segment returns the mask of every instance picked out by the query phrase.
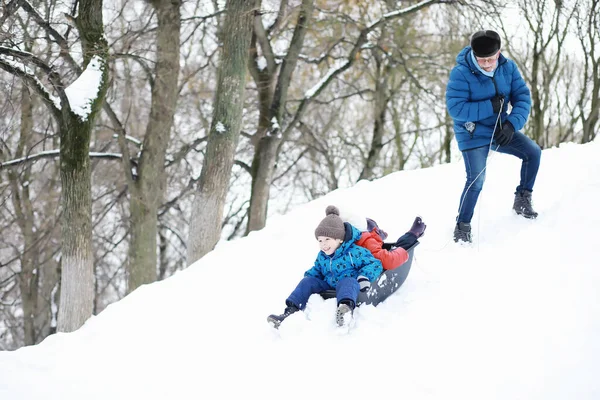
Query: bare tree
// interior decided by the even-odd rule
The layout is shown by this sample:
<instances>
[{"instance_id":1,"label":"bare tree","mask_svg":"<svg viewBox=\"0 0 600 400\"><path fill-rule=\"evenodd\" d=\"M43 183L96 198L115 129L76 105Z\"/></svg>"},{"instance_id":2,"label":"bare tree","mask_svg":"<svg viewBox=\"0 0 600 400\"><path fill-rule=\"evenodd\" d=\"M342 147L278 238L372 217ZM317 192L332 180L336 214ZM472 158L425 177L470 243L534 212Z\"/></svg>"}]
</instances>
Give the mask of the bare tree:
<instances>
[{"instance_id":1,"label":"bare tree","mask_svg":"<svg viewBox=\"0 0 600 400\"><path fill-rule=\"evenodd\" d=\"M82 84L83 80L75 81L69 88L82 92L68 92L61 76L56 70L34 54L11 47L0 47L0 68L19 77L42 98L58 125L60 134L60 169L62 192L62 267L60 309L58 324L58 331L72 331L78 329L91 315L93 307L93 265L91 228L91 174L89 152L90 135L95 117L103 103L108 81L108 70L106 66L108 50L104 35L102 17L102 0L82 0L79 4L79 15L71 18L79 32L80 36L86 86ZM56 32L55 38L61 36L26 2L15 1L15 8L7 7L7 12L14 13L18 6L23 7L44 30ZM55 98L27 65L40 70L59 96Z\"/></svg>"},{"instance_id":2,"label":"bare tree","mask_svg":"<svg viewBox=\"0 0 600 400\"><path fill-rule=\"evenodd\" d=\"M152 102L137 171L132 173L128 156L124 160L130 193L130 210L131 214L128 281L128 292L133 291L142 284L154 282L157 276L158 209L164 199L166 182L165 171L165 158L177 102L180 54L181 2L177 0L152 0L152 4L156 12L157 22L157 32L156 41L157 45L155 70L151 87ZM122 154L128 154L125 138L120 134Z\"/></svg>"},{"instance_id":3,"label":"bare tree","mask_svg":"<svg viewBox=\"0 0 600 400\"><path fill-rule=\"evenodd\" d=\"M577 103L583 130L581 138L581 143L586 143L594 140L597 135L597 128L600 117L600 0L591 0L586 2L580 2L577 6L576 10L577 16L576 15L577 36L584 54L581 95Z\"/></svg>"},{"instance_id":4,"label":"bare tree","mask_svg":"<svg viewBox=\"0 0 600 400\"><path fill-rule=\"evenodd\" d=\"M254 39L260 46L262 53L254 51L251 72L259 91L260 105L260 113L258 129L253 141L256 147L252 164L252 189L247 232L262 229L265 225L270 190L277 158L282 145L301 121L308 107L330 83L334 81L355 64L364 48L369 45L369 35L394 20L408 16L436 3L450 3L449 1L425 0L406 8L390 12L359 30L344 56L335 57L338 61L326 74L318 84L308 91L292 113L284 119L292 73L296 67L308 25L312 17L313 1L304 0L299 7L296 25L286 53L281 63L277 63L269 40L271 30L276 28L282 19L286 18L285 10L287 2L282 1L279 15L271 27L265 30L260 19L255 23ZM266 60L266 68L261 68L259 61L263 56ZM325 59L333 49L328 49Z\"/></svg>"},{"instance_id":5,"label":"bare tree","mask_svg":"<svg viewBox=\"0 0 600 400\"><path fill-rule=\"evenodd\" d=\"M0 322L0 348L14 348L24 345L32 345L39 342L56 329L55 321L58 301L56 295L60 278L55 257L59 247L55 237L59 237L57 218L60 194L54 188L58 173L58 165L52 160L36 162L28 162L5 168L0 167L3 173L0 177L0 197L11 200L2 204L0 216L0 255L4 256L0 261ZM35 122L34 116L39 110L39 104L27 86L17 80L13 86L21 101L13 99L12 90L6 90L4 101L15 107L14 113L20 117L13 119L18 128L7 125L1 136L9 141L0 140L4 151L0 151L1 158L23 159L38 146L42 147L46 140L52 144L54 135L40 135L41 124ZM9 117L9 110L4 108L3 116ZM4 337L3 330L12 334ZM8 179L3 183L4 172Z\"/></svg>"}]
</instances>

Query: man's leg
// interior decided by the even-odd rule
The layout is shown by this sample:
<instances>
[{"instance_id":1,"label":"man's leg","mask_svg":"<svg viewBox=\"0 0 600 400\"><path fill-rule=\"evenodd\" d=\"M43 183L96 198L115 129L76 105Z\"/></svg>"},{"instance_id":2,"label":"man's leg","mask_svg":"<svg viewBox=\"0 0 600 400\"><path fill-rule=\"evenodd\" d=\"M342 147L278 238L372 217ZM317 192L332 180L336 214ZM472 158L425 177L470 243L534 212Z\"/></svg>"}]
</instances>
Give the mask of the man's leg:
<instances>
[{"instance_id":1,"label":"man's leg","mask_svg":"<svg viewBox=\"0 0 600 400\"><path fill-rule=\"evenodd\" d=\"M521 159L522 163L520 177L520 182L516 189L516 193L520 192L524 190L532 192L539 168L541 157L541 149L537 144L537 143L525 135L520 131L515 132L511 141L508 145L499 147L496 151L501 153L513 155Z\"/></svg>"},{"instance_id":2,"label":"man's leg","mask_svg":"<svg viewBox=\"0 0 600 400\"><path fill-rule=\"evenodd\" d=\"M467 150L462 152L467 178L460 202L457 222L470 223L473 216L474 210L476 205L485 180L485 168L489 150L488 146Z\"/></svg>"}]
</instances>

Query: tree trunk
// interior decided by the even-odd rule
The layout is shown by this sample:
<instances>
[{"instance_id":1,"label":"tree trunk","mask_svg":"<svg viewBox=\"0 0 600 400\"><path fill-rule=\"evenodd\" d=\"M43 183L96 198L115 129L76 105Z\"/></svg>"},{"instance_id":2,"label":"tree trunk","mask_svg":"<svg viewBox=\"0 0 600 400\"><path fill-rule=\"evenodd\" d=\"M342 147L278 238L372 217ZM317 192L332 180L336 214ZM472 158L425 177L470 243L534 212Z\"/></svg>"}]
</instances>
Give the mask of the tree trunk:
<instances>
[{"instance_id":1,"label":"tree trunk","mask_svg":"<svg viewBox=\"0 0 600 400\"><path fill-rule=\"evenodd\" d=\"M31 168L27 165L21 174L17 174L12 171L8 174L14 195L12 199L19 227L24 240L22 257L20 261L21 269L19 276L19 285L23 316L23 331L24 345L32 345L36 343L36 328L35 321L37 314L38 290L39 281L38 256L34 226L34 214L29 191L29 185L23 183L31 180ZM23 157L28 149L28 139L33 129L33 115L32 110L33 106L28 87L24 83L21 92L21 118L19 144L15 156Z\"/></svg>"},{"instance_id":2,"label":"tree trunk","mask_svg":"<svg viewBox=\"0 0 600 400\"><path fill-rule=\"evenodd\" d=\"M260 139L253 159L252 168L252 184L247 233L264 228L266 223L268 202L270 195L270 188L277 157L277 150L282 139L272 135L266 135Z\"/></svg>"},{"instance_id":3,"label":"tree trunk","mask_svg":"<svg viewBox=\"0 0 600 400\"><path fill-rule=\"evenodd\" d=\"M287 95L291 82L291 78L297 64L299 54L303 46L305 34L311 20L314 4L314 0L303 0L301 6L295 30L285 57L282 63L270 106L265 119L265 110L261 107L260 121L267 121L269 127L265 133L257 131L263 135L258 142L251 167L252 179L252 185L247 233L261 229L265 226L270 189L280 145L284 139L282 134L284 127L282 127L284 110L287 102Z\"/></svg>"},{"instance_id":4,"label":"tree trunk","mask_svg":"<svg viewBox=\"0 0 600 400\"><path fill-rule=\"evenodd\" d=\"M452 138L454 137L453 122L448 113L445 113L445 134L443 138L443 141L441 145L440 158L440 163L451 163L451 146Z\"/></svg>"},{"instance_id":5,"label":"tree trunk","mask_svg":"<svg viewBox=\"0 0 600 400\"><path fill-rule=\"evenodd\" d=\"M166 235L166 229L162 227L159 227L158 236L159 234L159 244L158 248L159 253L158 256L159 260L157 280L163 280L167 277L168 259L166 249L167 251L167 245L168 243Z\"/></svg>"},{"instance_id":6,"label":"tree trunk","mask_svg":"<svg viewBox=\"0 0 600 400\"><path fill-rule=\"evenodd\" d=\"M69 121L62 129L61 154L61 172L63 217L62 224L62 267L60 309L58 321L58 332L69 332L78 329L92 315L94 291L91 212L91 174L88 150L91 126L87 123L80 123L76 121Z\"/></svg>"},{"instance_id":7,"label":"tree trunk","mask_svg":"<svg viewBox=\"0 0 600 400\"><path fill-rule=\"evenodd\" d=\"M587 32L587 36L589 44L585 45L582 38L582 47L585 53L586 60L585 64L584 75L590 89L589 98L589 108L585 106L581 105L581 120L583 128L581 144L593 141L597 135L597 127L600 120L600 55L597 54L600 52L600 17L598 17L598 12L600 8L600 1L594 1L590 6L590 13L596 13L596 18L591 18L587 20L587 30L581 30ZM590 111L586 118L586 107Z\"/></svg>"},{"instance_id":8,"label":"tree trunk","mask_svg":"<svg viewBox=\"0 0 600 400\"><path fill-rule=\"evenodd\" d=\"M377 73L375 77L375 85L373 106L374 120L373 135L368 155L363 169L358 180L370 180L374 178L374 170L380 157L381 151L383 147L383 140L385 120L389 98L388 93L388 78L390 71L385 65L382 65L383 61L376 55Z\"/></svg>"},{"instance_id":9,"label":"tree trunk","mask_svg":"<svg viewBox=\"0 0 600 400\"><path fill-rule=\"evenodd\" d=\"M108 52L103 30L102 13L103 5L101 0L81 0L76 23L81 37L84 61L84 67L88 66L92 57L96 56L101 64L102 78L96 98L92 102L90 114L85 119L73 113L69 104L62 103L60 133L61 138L60 151L60 171L62 187L62 195L61 199L63 212L62 227L62 266L60 308L57 331L66 332L77 330L92 315L94 294L93 275L91 175L89 152L90 138L94 120L103 103L108 83L108 69L106 63Z\"/></svg>"},{"instance_id":10,"label":"tree trunk","mask_svg":"<svg viewBox=\"0 0 600 400\"><path fill-rule=\"evenodd\" d=\"M543 136L544 128L544 111L542 107L542 102L538 85L539 85L538 78L541 66L540 61L541 54L538 53L537 48L534 49L532 68L531 75L532 79L531 86L531 95L532 99L531 114L530 120L531 124L530 128L532 133L532 137L540 146L544 147L547 145L544 141L544 134Z\"/></svg>"},{"instance_id":11,"label":"tree trunk","mask_svg":"<svg viewBox=\"0 0 600 400\"><path fill-rule=\"evenodd\" d=\"M157 256L158 208L163 200L165 188L165 154L167 150L177 102L180 53L180 39L181 21L180 10L181 2L177 0L156 0L152 2L157 14L157 58L154 83L152 87L152 103L136 180L130 183L130 205L131 221L129 253L128 293L143 285L157 280Z\"/></svg>"},{"instance_id":12,"label":"tree trunk","mask_svg":"<svg viewBox=\"0 0 600 400\"><path fill-rule=\"evenodd\" d=\"M230 0L227 5L227 11L223 33L223 47L221 53L216 96L214 110L209 137L198 189L193 203L188 244L187 264L191 264L212 250L220 238L223 212L236 149L240 133L245 89L246 75L254 14L258 4L256 0Z\"/></svg>"}]
</instances>

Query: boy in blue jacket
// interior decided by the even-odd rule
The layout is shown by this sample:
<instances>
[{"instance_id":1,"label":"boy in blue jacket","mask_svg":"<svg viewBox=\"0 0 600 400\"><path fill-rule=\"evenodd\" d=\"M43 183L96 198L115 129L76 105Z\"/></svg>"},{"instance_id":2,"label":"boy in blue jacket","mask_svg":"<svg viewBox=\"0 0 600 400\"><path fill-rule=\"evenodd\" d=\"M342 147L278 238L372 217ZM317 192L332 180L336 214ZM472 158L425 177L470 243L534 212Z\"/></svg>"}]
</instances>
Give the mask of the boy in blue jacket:
<instances>
[{"instance_id":1,"label":"boy in blue jacket","mask_svg":"<svg viewBox=\"0 0 600 400\"><path fill-rule=\"evenodd\" d=\"M368 289L371 283L382 273L383 269L380 261L373 256L370 251L354 243L361 237L361 232L352 226L352 239L345 241L345 224L339 216L339 208L330 205L326 209L326 216L315 230L315 236L319 244L320 250L313 266L305 272L304 277L286 300L286 307L284 313L280 315L270 315L267 320L276 328L291 314L304 309L309 298L312 294L331 289L336 289L337 302L336 321L339 326L347 324L354 310L359 291Z\"/></svg>"},{"instance_id":2,"label":"boy in blue jacket","mask_svg":"<svg viewBox=\"0 0 600 400\"><path fill-rule=\"evenodd\" d=\"M541 149L536 143L521 132L529 116L531 105L530 92L515 63L500 54L501 38L494 30L477 31L471 37L470 46L465 47L456 58L456 65L451 71L446 90L446 103L449 114L453 119L455 136L465 164L467 179L460 201L454 234L454 241L471 242L471 228L470 224L477 201L485 179L485 169L490 149L515 156L522 160L520 182L516 189L513 208L517 214L534 220L538 214L533 210L531 199L533 189L540 163ZM508 114L508 103L512 105Z\"/></svg>"}]
</instances>

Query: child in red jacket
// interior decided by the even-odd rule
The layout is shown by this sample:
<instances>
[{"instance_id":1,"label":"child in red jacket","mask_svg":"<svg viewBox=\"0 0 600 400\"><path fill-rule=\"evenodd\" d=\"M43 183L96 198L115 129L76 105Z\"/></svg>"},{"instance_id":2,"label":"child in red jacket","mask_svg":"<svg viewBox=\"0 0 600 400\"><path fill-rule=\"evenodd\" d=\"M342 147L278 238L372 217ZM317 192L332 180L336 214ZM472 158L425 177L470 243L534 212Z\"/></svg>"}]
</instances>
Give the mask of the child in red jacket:
<instances>
[{"instance_id":1,"label":"child in red jacket","mask_svg":"<svg viewBox=\"0 0 600 400\"><path fill-rule=\"evenodd\" d=\"M387 233L380 228L374 220L366 217L367 225L367 229L355 243L360 246L368 249L377 259L381 261L384 270L389 270L397 268L406 262L409 257L407 250L416 242L418 238L422 237L427 226L418 215L414 221L412 227L394 243L387 243L383 242L387 239Z\"/></svg>"}]
</instances>

